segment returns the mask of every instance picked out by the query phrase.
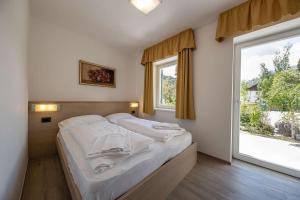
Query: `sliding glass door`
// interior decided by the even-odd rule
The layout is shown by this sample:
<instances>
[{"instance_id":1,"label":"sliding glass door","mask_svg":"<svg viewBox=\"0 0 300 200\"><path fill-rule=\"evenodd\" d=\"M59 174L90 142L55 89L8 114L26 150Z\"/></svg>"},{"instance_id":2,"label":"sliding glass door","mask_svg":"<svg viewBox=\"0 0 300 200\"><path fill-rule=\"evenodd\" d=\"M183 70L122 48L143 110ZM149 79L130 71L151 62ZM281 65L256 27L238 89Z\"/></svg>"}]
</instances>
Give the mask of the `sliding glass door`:
<instances>
[{"instance_id":1,"label":"sliding glass door","mask_svg":"<svg viewBox=\"0 0 300 200\"><path fill-rule=\"evenodd\" d=\"M295 176L300 177L300 72L300 30L296 30L289 32L235 45L235 74L234 89L233 149L233 156L236 158Z\"/></svg>"}]
</instances>

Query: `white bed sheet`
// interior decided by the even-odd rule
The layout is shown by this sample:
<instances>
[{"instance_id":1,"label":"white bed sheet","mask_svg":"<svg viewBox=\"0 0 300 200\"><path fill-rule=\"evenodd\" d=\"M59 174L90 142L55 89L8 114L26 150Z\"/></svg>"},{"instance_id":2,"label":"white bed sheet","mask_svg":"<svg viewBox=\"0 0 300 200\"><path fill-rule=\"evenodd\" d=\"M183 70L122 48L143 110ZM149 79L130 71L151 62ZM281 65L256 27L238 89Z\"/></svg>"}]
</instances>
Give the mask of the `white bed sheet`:
<instances>
[{"instance_id":1,"label":"white bed sheet","mask_svg":"<svg viewBox=\"0 0 300 200\"><path fill-rule=\"evenodd\" d=\"M79 189L83 199L90 200L102 200L115 199L120 196L142 180L147 176L157 169L167 161L181 152L191 144L192 140L191 134L189 133L176 137L167 143L155 142L150 146L150 151L139 154L132 157L121 164L117 165L110 169L100 174L94 174L88 165L81 149L67 130L58 132L58 138L62 145L64 154L67 158L68 166L71 172L75 182Z\"/></svg>"}]
</instances>

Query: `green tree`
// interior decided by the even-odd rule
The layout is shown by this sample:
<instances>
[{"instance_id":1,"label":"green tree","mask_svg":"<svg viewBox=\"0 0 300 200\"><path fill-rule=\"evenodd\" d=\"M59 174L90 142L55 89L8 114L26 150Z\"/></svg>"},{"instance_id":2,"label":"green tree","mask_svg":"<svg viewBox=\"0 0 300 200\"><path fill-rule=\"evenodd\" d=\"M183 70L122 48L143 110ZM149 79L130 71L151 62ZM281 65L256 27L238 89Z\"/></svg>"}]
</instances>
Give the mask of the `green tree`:
<instances>
[{"instance_id":1,"label":"green tree","mask_svg":"<svg viewBox=\"0 0 300 200\"><path fill-rule=\"evenodd\" d=\"M241 87L240 92L241 100L244 102L249 101L248 90L249 85L248 84L247 82L243 80L241 83L240 89Z\"/></svg>"},{"instance_id":2,"label":"green tree","mask_svg":"<svg viewBox=\"0 0 300 200\"><path fill-rule=\"evenodd\" d=\"M290 51L293 45L290 43L289 43L284 47L283 51L279 51L281 50L275 52L275 57L273 61L274 67L275 67L275 71L278 72L285 70L287 70L291 68L289 62Z\"/></svg>"},{"instance_id":3,"label":"green tree","mask_svg":"<svg viewBox=\"0 0 300 200\"><path fill-rule=\"evenodd\" d=\"M259 77L260 79L258 84L259 96L261 104L266 105L269 110L278 110L283 112L287 112L286 116L288 121L292 123L292 137L294 137L294 129L296 122L295 115L295 111L299 110L300 106L300 59L296 70L291 68L289 61L290 51L292 47L292 44L287 44L282 51L275 52L275 56L273 62L275 69L275 73L272 73L266 68L265 64L261 64L261 72Z\"/></svg>"},{"instance_id":4,"label":"green tree","mask_svg":"<svg viewBox=\"0 0 300 200\"><path fill-rule=\"evenodd\" d=\"M268 96L267 100L270 107L284 111L295 111L300 108L300 74L297 70L289 69L291 70L287 70L279 72L274 75L273 83L268 93Z\"/></svg>"},{"instance_id":5,"label":"green tree","mask_svg":"<svg viewBox=\"0 0 300 200\"><path fill-rule=\"evenodd\" d=\"M267 68L265 63L261 63L260 66L260 72L261 70L259 77L261 79L268 78L273 75L272 74L268 69L269 68Z\"/></svg>"},{"instance_id":6,"label":"green tree","mask_svg":"<svg viewBox=\"0 0 300 200\"><path fill-rule=\"evenodd\" d=\"M259 93L258 93L260 101L261 104L265 104L266 98L268 97L268 93L272 85L273 81L273 77L272 73L268 70L265 63L263 63L260 65L260 69L261 71L259 77L258 85L258 89Z\"/></svg>"},{"instance_id":7,"label":"green tree","mask_svg":"<svg viewBox=\"0 0 300 200\"><path fill-rule=\"evenodd\" d=\"M300 106L300 73L298 70L290 69L278 72L274 75L274 77L272 85L267 95L266 101L269 107L269 108L288 112L289 120L291 121L292 125L292 137L294 137L294 131L293 131L295 123L295 111L299 110Z\"/></svg>"},{"instance_id":8,"label":"green tree","mask_svg":"<svg viewBox=\"0 0 300 200\"><path fill-rule=\"evenodd\" d=\"M162 100L163 101L162 103L172 106L174 106L176 102L176 79L171 76L167 76L163 75L162 78L162 95L163 93Z\"/></svg>"}]
</instances>

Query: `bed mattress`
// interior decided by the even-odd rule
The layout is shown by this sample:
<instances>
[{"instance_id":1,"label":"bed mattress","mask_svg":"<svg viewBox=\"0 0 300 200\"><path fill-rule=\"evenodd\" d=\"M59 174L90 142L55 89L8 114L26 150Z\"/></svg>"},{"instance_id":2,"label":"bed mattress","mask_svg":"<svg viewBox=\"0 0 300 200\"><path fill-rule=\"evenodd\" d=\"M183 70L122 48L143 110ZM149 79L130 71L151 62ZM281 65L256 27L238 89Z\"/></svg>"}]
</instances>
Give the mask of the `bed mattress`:
<instances>
[{"instance_id":1,"label":"bed mattress","mask_svg":"<svg viewBox=\"0 0 300 200\"><path fill-rule=\"evenodd\" d=\"M67 130L58 132L58 139L62 146L62 151L67 159L67 164L73 177L75 183L79 189L80 192L83 199L90 200L100 200L116 199L157 169L166 162L180 153L192 143L192 138L190 132L174 138L167 143L155 142L150 146L150 151L144 152L133 156L122 163L102 173L96 174L92 171L87 162L81 149Z\"/></svg>"}]
</instances>

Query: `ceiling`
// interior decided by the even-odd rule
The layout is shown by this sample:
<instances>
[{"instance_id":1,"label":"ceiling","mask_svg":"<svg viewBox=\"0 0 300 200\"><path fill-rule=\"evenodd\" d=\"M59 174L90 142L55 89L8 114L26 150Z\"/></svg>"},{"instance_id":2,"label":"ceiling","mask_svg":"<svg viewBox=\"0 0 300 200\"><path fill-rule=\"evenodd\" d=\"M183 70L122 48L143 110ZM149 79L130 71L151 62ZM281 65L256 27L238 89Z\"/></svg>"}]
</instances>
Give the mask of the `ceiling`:
<instances>
[{"instance_id":1,"label":"ceiling","mask_svg":"<svg viewBox=\"0 0 300 200\"><path fill-rule=\"evenodd\" d=\"M77 32L89 35L113 47L128 51L138 51L154 44L187 28L197 28L216 20L219 13L235 5L245 1L246 0L163 0L162 4L147 15L143 14L138 10L127 0L30 0L31 15L36 18L60 25Z\"/></svg>"}]
</instances>

